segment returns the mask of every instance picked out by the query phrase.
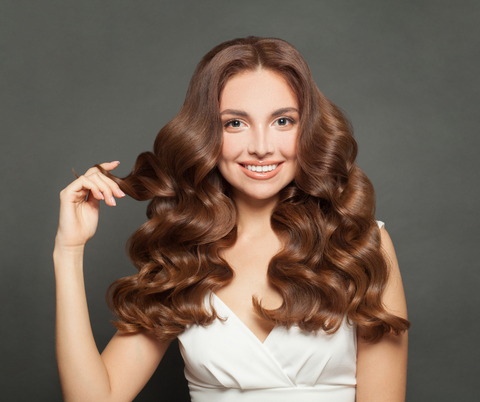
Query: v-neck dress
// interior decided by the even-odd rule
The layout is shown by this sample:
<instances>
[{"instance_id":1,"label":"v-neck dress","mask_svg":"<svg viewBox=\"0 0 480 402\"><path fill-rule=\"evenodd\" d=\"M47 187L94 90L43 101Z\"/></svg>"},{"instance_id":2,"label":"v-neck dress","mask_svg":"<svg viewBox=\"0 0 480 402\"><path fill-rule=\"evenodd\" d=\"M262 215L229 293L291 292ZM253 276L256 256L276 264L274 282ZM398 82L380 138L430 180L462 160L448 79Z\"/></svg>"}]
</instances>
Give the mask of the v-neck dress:
<instances>
[{"instance_id":1,"label":"v-neck dress","mask_svg":"<svg viewBox=\"0 0 480 402\"><path fill-rule=\"evenodd\" d=\"M223 321L218 319L208 326L191 325L178 337L180 349L185 363L185 375L188 382L192 402L322 402L355 402L357 350L356 325L349 325L345 317L339 330L329 335L323 331L313 332L306 332L294 326L289 329L275 326L263 343L252 332L215 293L208 293L205 299L207 309L210 301ZM378 222L380 228L384 222Z\"/></svg>"}]
</instances>

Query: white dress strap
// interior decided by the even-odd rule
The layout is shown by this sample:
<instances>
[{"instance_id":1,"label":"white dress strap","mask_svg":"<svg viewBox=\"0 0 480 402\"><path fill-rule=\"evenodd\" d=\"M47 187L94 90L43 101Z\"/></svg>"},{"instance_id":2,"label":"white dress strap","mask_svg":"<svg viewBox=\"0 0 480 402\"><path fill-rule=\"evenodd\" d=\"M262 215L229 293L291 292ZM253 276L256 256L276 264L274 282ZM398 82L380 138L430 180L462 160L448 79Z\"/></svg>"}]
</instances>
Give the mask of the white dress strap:
<instances>
[{"instance_id":1,"label":"white dress strap","mask_svg":"<svg viewBox=\"0 0 480 402\"><path fill-rule=\"evenodd\" d=\"M385 223L382 221L378 221L378 220L376 221L379 227L380 230L382 228L385 227Z\"/></svg>"}]
</instances>

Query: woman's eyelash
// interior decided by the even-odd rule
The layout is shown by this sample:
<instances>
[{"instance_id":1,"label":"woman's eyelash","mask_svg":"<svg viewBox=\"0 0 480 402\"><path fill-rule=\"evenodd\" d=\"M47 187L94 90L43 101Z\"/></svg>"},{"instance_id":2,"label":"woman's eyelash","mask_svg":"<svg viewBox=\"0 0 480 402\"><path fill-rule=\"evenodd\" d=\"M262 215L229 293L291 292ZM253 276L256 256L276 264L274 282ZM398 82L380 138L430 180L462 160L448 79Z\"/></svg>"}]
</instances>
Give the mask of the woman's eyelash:
<instances>
[{"instance_id":1,"label":"woman's eyelash","mask_svg":"<svg viewBox=\"0 0 480 402\"><path fill-rule=\"evenodd\" d=\"M233 119L228 121L224 124L224 127L228 127L232 124L230 123L237 122L241 124L242 124L244 123L237 119ZM237 127L232 127L235 128L239 128Z\"/></svg>"},{"instance_id":2,"label":"woman's eyelash","mask_svg":"<svg viewBox=\"0 0 480 402\"><path fill-rule=\"evenodd\" d=\"M277 119L276 118L275 122L279 122L281 120L285 120L289 122L291 124L295 124L296 122L295 120L289 117L281 117Z\"/></svg>"}]
</instances>

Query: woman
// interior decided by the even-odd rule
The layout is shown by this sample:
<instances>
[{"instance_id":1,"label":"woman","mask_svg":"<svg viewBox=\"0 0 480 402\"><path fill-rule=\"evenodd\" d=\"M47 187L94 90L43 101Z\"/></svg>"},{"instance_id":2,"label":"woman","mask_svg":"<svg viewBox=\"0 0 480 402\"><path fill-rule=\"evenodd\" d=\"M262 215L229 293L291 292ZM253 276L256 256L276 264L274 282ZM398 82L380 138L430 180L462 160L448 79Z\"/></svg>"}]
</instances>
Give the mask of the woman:
<instances>
[{"instance_id":1,"label":"woman","mask_svg":"<svg viewBox=\"0 0 480 402\"><path fill-rule=\"evenodd\" d=\"M372 185L355 163L356 146L350 125L340 110L320 93L303 58L290 44L278 39L250 37L226 42L216 47L201 60L193 76L181 111L158 133L153 152L141 153L131 174L122 180L110 174L119 162L98 164L61 191L60 219L54 253L57 288L57 356L62 389L66 400L131 401L155 371L171 340L178 338L186 369L192 401L405 401L408 327L405 298L393 246L385 229L374 220L374 198ZM116 281L111 288L111 305L118 318L117 332L101 355L97 351L89 322L82 272L83 247L96 231L100 199L111 206L126 193L137 200L151 200L146 213L149 219L130 239L129 254L139 273Z\"/></svg>"}]
</instances>

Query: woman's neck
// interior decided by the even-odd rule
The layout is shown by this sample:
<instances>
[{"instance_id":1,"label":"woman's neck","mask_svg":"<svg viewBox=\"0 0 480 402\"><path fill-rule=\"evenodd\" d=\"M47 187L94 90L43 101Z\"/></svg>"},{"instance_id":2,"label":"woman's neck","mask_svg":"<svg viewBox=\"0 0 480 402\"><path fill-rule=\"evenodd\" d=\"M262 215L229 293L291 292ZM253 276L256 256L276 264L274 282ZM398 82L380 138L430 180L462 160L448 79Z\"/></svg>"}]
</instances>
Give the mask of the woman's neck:
<instances>
[{"instance_id":1,"label":"woman's neck","mask_svg":"<svg viewBox=\"0 0 480 402\"><path fill-rule=\"evenodd\" d=\"M237 236L257 237L272 232L271 223L271 217L274 209L277 203L277 197L263 200L249 197L242 193L235 191L234 198L237 209Z\"/></svg>"}]
</instances>

